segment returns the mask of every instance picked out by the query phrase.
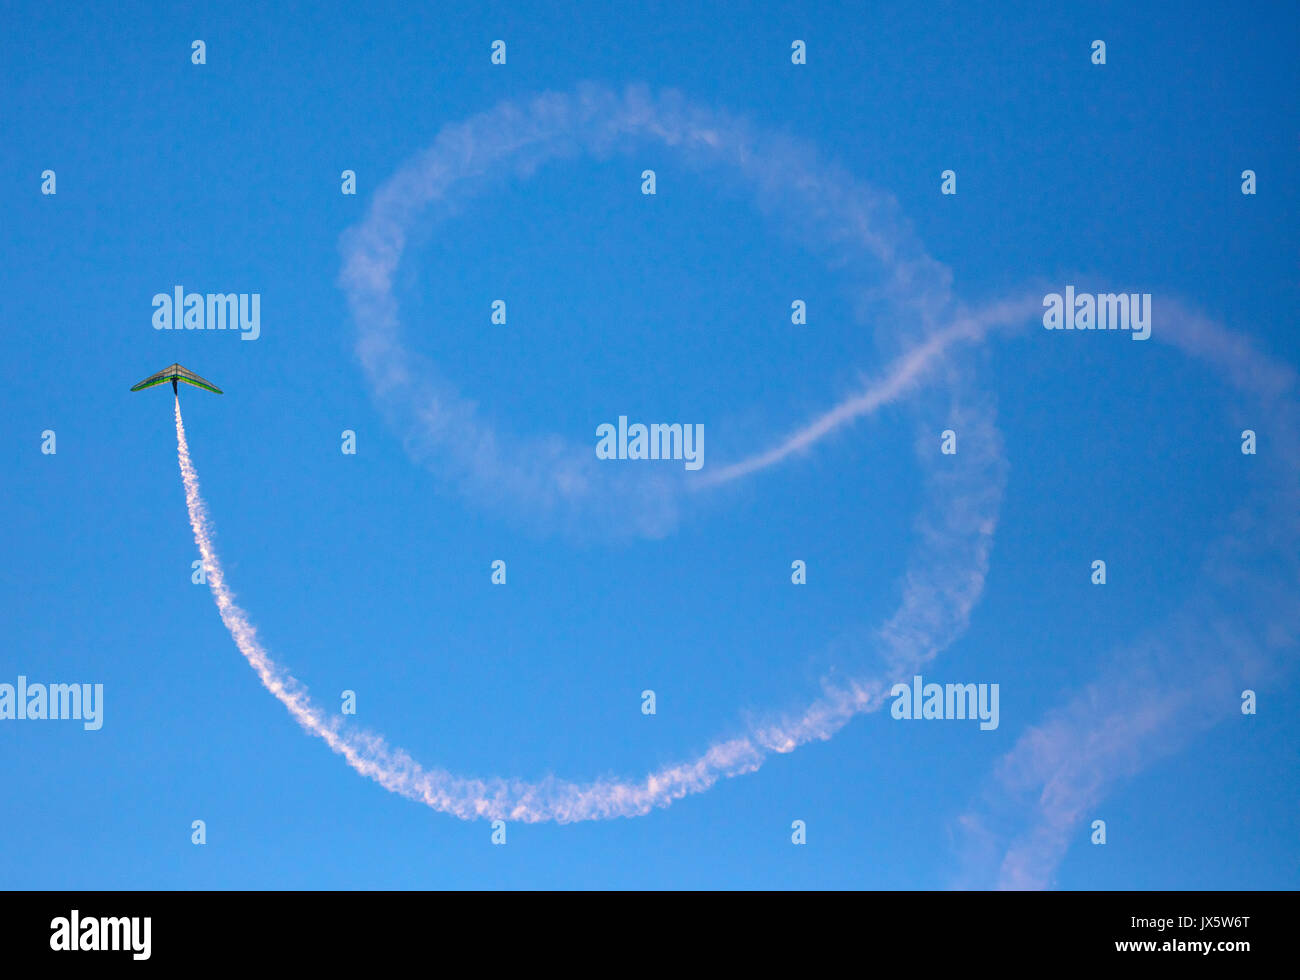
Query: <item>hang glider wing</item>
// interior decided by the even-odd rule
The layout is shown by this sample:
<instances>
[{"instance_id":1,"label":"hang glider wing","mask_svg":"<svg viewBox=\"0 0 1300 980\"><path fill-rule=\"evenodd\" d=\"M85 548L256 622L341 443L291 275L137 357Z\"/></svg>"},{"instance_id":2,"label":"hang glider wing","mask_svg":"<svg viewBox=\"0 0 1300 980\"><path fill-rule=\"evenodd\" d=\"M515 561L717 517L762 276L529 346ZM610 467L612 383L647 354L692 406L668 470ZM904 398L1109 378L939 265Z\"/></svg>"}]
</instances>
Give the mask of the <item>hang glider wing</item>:
<instances>
[{"instance_id":1,"label":"hang glider wing","mask_svg":"<svg viewBox=\"0 0 1300 980\"><path fill-rule=\"evenodd\" d=\"M142 390L159 384L163 384L170 380L170 375L164 371L149 377L134 386L129 390L133 392Z\"/></svg>"},{"instance_id":2,"label":"hang glider wing","mask_svg":"<svg viewBox=\"0 0 1300 980\"><path fill-rule=\"evenodd\" d=\"M180 381L217 394L223 394L222 390L191 371L176 363L167 368L145 379L131 388L131 392L138 391L171 381Z\"/></svg>"}]
</instances>

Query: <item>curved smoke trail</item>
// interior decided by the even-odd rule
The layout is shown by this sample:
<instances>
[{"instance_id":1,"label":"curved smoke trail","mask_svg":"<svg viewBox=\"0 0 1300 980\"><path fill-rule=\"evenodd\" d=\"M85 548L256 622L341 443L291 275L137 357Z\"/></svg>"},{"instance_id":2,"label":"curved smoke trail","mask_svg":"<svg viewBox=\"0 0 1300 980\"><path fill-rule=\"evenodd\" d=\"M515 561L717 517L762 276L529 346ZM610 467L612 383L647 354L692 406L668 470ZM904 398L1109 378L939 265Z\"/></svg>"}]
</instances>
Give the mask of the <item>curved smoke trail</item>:
<instances>
[{"instance_id":1,"label":"curved smoke trail","mask_svg":"<svg viewBox=\"0 0 1300 980\"><path fill-rule=\"evenodd\" d=\"M632 87L621 93L587 84L573 93L544 93L521 105L509 102L441 130L430 147L377 188L364 220L343 235L340 281L358 330L357 353L373 397L412 455L475 503L515 520L577 534L663 536L675 526L687 492L766 468L911 388L940 363L952 345L977 339L989 329L1023 322L1024 302L971 311L961 308L950 292L951 272L927 253L892 198L819 158L814 148L790 137L757 129L740 117L685 101L679 94ZM459 205L512 174L527 178L544 165L583 154L601 160L645 146L732 190L744 190L777 231L825 259L845 283L859 318L875 313L883 355L898 358L887 379L896 389L865 390L772 449L708 476L635 472L600 464L589 446L554 434L531 438L499 430L455 383L404 343L401 312L392 284L409 244Z\"/></svg>"},{"instance_id":2,"label":"curved smoke trail","mask_svg":"<svg viewBox=\"0 0 1300 980\"><path fill-rule=\"evenodd\" d=\"M965 852L957 884L992 881L1007 889L1051 887L1057 865L1114 788L1150 764L1185 747L1192 739L1234 717L1242 719L1239 697L1243 689L1258 689L1261 699L1286 682L1295 665L1300 618L1300 381L1290 367L1261 352L1246 338L1171 300L1163 302L1159 340L1223 377L1234 430L1258 427L1269 448L1238 460L1251 463L1252 485L1231 513L1223 534L1208 542L1199 584L1165 620L1106 654L1094 679L1028 726L994 768L982 793L954 823Z\"/></svg>"},{"instance_id":3,"label":"curved smoke trail","mask_svg":"<svg viewBox=\"0 0 1300 980\"><path fill-rule=\"evenodd\" d=\"M765 469L859 418L914 392L923 380L944 371L946 417L963 432L963 454L928 472L919 523L921 543L908 564L900 607L873 639L881 659L896 678L927 662L961 633L983 587L1005 472L991 405L968 394L967 374L948 362L949 349L1030 315L1025 299L973 311L958 307L948 294L949 273L922 250L889 197L870 190L792 141L759 133L731 117L687 105L671 94L656 99L635 88L620 97L590 86L576 96L542 95L522 111L509 104L441 132L429 151L378 190L366 221L346 237L343 283L360 330L359 356L377 397L395 422L415 421L407 444L432 451L478 494L507 495L512 506L544 521L558 511L590 513L602 500L610 514L639 510L652 516L640 531L659 534L673 519L681 484L629 479L591 466L593 454L548 438L511 452L460 394L402 347L391 279L409 236L409 226L426 207L494 169L531 173L542 161L571 154L575 145L599 156L642 138L678 149L690 163L723 166L753 189L761 209L799 228L808 244L875 284L860 301L886 305L896 321L913 324L921 339L905 342L880 378L775 446L718 473L714 485ZM237 646L268 689L309 733L321 738L354 769L392 791L458 817L560 822L637 815L710 787L720 779L756 770L767 756L830 737L856 714L880 708L890 684L886 679L857 678L824 683L822 695L800 713L753 725L747 733L717 741L692 760L659 769L638 781L597 781L474 779L420 766L406 753L312 704L306 688L270 657L226 584L176 404L178 452L192 527L221 616Z\"/></svg>"},{"instance_id":4,"label":"curved smoke trail","mask_svg":"<svg viewBox=\"0 0 1300 980\"><path fill-rule=\"evenodd\" d=\"M962 433L962 453L935 466L933 451L918 455L926 473L916 550L907 563L898 611L865 643L885 666L885 674L824 683L822 695L803 710L718 741L694 758L631 781L473 779L422 767L406 753L314 706L305 687L271 659L225 583L176 404L178 450L190 519L222 620L264 685L308 732L321 738L354 769L393 792L457 817L561 822L638 815L759 767L767 756L830 737L855 715L880 708L894 679L908 677L961 635L982 592L1007 470L991 398L973 388L970 368L952 364L950 352L1027 321L1041 311L1041 290L970 310L951 297L949 271L926 254L888 196L872 191L793 140L761 133L733 117L635 88L621 96L589 86L572 95L544 94L522 109L510 103L442 131L430 149L379 188L364 222L345 236L342 284L358 327L358 356L376 399L417 459L433 462L476 501L541 524L590 519L606 530L632 512L644 516L636 532L654 537L673 527L684 492L718 487L782 463L852 422L917 393L935 379L948 402L930 412ZM455 386L405 348L392 282L417 219L436 206L477 189L491 173L529 175L541 164L584 151L601 158L641 141L657 142L701 169L718 168L752 192L761 210L861 285L858 308L884 314L878 320L909 328L877 334L888 364L878 378L771 445L693 478L651 479L595 466L590 449L556 438L525 440L497 432ZM1198 594L1188 607L1208 615L1170 624L1170 635L1195 640L1194 685L1168 685L1162 660L1146 657L1137 676L1121 669L1105 676L1104 688L1123 697L1107 707L1092 685L1022 738L994 778L998 800L1019 797L1029 825L1008 831L978 808L960 822L972 840L1002 849L1001 882L1016 887L1045 885L1082 814L1114 784L1211 716L1204 705L1244 676L1258 677L1300 633L1294 557L1297 539L1294 439L1287 437L1282 478L1268 491L1258 532L1276 561L1273 581L1240 574L1235 560L1222 572L1243 592L1238 610ZM1230 333L1172 305L1156 336L1225 370L1233 385L1259 398L1256 417L1295 421L1292 378ZM1215 547L1233 559L1241 542L1231 537ZM1159 694L1148 711L1138 695ZM1222 662L1225 643L1234 652L1230 666Z\"/></svg>"},{"instance_id":5,"label":"curved smoke trail","mask_svg":"<svg viewBox=\"0 0 1300 980\"><path fill-rule=\"evenodd\" d=\"M607 780L579 783L549 777L540 781L463 778L441 769L425 769L402 750L389 747L382 737L345 724L342 716L331 716L311 701L307 688L272 659L228 586L213 541L212 527L190 453L178 399L175 406L178 457L190 522L220 616L236 645L265 686L307 732L321 738L355 770L393 792L457 817L563 822L640 815L712 786L720 779L756 770L769 753L784 753L810 741L828 739L856 714L881 707L889 685L885 681L856 679L825 686L823 694L800 715L757 727L748 734L717 742L693 760L660 769L638 782ZM930 479L931 512L924 528L927 543L913 560L902 606L880 633L880 646L895 675L901 676L933 657L960 633L983 587L1002 484L1000 448L987 407L960 419L964 438L965 472ZM982 488L949 506L934 506L936 500L948 503L953 490L968 479Z\"/></svg>"}]
</instances>

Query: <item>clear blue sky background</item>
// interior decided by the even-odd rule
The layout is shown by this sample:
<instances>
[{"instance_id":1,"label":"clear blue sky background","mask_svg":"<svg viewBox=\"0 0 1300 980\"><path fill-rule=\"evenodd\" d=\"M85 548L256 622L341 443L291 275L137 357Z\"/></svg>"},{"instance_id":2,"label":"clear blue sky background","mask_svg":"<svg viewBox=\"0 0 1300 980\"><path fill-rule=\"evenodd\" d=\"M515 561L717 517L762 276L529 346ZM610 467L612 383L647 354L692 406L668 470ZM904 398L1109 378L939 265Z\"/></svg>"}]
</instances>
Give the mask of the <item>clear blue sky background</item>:
<instances>
[{"instance_id":1,"label":"clear blue sky background","mask_svg":"<svg viewBox=\"0 0 1300 980\"><path fill-rule=\"evenodd\" d=\"M1104 276L1118 287L1176 296L1250 334L1263 352L1297 365L1297 17L1295 5L1029 4L976 11L966 4L578 4L391 5L156 5L157 9L18 4L0 35L1 440L0 678L104 683L106 724L0 722L0 886L32 888L949 887L965 858L953 827L1019 735L1095 676L1099 658L1175 608L1234 502L1233 429L1214 378L1165 349L1139 360L1119 335L1060 346L1040 329L994 351L995 386L1011 472L986 592L964 637L930 670L941 680L1000 682L1002 727L894 723L886 711L859 717L839 734L644 818L511 828L507 847L491 847L486 823L463 823L382 791L302 732L254 678L189 569L195 554L177 473L169 391L127 394L130 384L176 360L225 388L224 397L182 393L189 436L232 585L270 650L330 706L345 687L359 692L359 721L426 763L477 776L637 777L740 729L747 712L799 705L815 694L839 638L876 626L896 607L919 483L911 421L889 409L687 518L664 540L568 541L479 510L409 459L368 396L338 275L340 234L361 219L370 193L448 124L512 98L591 81L667 87L809 141L856 176L891 193L964 298L986 298L1033 277ZM740 418L782 432L832 403L878 367L871 325L853 322L839 278L766 225L746 202L674 172L668 159L571 160L471 202L412 251L400 291L413 347L434 359L502 430L583 440L617 414L720 425ZM1092 848L1083 823L1055 878L1062 888L1293 888L1300 884L1300 697L1291 674L1253 720L1228 719L1120 784L1102 806L1112 842ZM262 293L262 338L152 330L150 298L174 287ZM1114 555L1106 589L1088 584L1089 561ZM643 166L661 171L651 207L638 190ZM487 323L489 301L510 300L508 327ZM792 297L809 300L809 326L788 324ZM508 560L509 586L490 587L488 564ZM792 558L809 561L809 585L788 583ZM791 39L807 40L809 65L790 66ZM507 67L488 64L494 38L509 42ZM1088 63L1093 38L1108 41L1108 66ZM944 168L958 171L958 196L938 194ZM790 845L791 820L808 821L809 845ZM642 689L658 691L659 715L640 715ZM357 457L338 452L343 428L359 433ZM339 194L341 170L357 171L359 195ZM1258 197L1239 193L1244 168L1259 173ZM43 169L58 171L57 197L38 192ZM193 819L207 821L208 845L189 843ZM190 65L193 39L207 41L207 65ZM57 456L39 453L45 428L57 431Z\"/></svg>"}]
</instances>

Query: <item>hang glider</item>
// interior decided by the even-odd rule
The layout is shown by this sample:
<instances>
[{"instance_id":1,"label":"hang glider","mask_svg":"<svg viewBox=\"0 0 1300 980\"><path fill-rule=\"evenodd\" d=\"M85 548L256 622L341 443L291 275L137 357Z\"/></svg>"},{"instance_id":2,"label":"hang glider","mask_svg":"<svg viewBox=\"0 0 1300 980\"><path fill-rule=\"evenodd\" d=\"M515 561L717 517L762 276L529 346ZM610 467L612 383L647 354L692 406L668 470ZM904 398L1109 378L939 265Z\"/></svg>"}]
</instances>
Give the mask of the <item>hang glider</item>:
<instances>
[{"instance_id":1,"label":"hang glider","mask_svg":"<svg viewBox=\"0 0 1300 980\"><path fill-rule=\"evenodd\" d=\"M186 383L217 394L223 394L222 390L179 364L175 363L167 368L145 379L131 388L132 392L138 391L171 381L174 393L178 393L177 382L182 381Z\"/></svg>"}]
</instances>

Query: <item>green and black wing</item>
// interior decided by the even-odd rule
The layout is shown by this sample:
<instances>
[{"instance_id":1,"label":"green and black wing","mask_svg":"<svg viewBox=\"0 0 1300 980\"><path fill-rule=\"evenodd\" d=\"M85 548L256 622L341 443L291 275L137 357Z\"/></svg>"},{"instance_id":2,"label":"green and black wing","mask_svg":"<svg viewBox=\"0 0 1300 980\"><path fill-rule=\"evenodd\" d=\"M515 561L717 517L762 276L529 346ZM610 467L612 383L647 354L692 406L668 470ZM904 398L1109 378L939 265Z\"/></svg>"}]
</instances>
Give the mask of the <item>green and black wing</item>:
<instances>
[{"instance_id":1,"label":"green and black wing","mask_svg":"<svg viewBox=\"0 0 1300 980\"><path fill-rule=\"evenodd\" d=\"M174 380L183 382L217 394L223 394L222 390L191 371L185 368L177 363L145 379L131 388L130 392L138 391Z\"/></svg>"}]
</instances>

